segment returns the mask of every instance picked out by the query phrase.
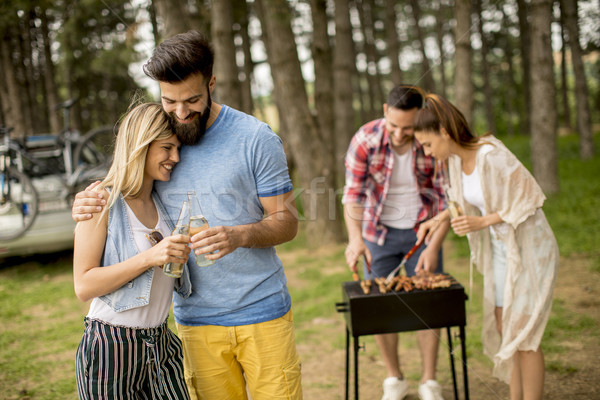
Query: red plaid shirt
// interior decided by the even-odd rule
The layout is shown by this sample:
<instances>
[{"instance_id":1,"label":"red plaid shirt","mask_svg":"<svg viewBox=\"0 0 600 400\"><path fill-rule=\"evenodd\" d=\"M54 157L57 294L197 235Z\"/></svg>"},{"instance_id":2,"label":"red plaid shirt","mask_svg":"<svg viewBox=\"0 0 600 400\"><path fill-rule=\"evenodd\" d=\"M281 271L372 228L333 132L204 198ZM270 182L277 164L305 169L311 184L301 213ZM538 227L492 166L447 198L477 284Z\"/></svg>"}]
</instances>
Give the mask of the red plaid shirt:
<instances>
[{"instance_id":1,"label":"red plaid shirt","mask_svg":"<svg viewBox=\"0 0 600 400\"><path fill-rule=\"evenodd\" d=\"M384 202L389 191L394 159L388 133L385 127L385 119L379 119L363 125L352 139L345 159L346 179L342 204L361 203L364 207L362 232L365 239L380 245L384 244L387 229L380 221ZM446 205L443 187L444 179L442 168L435 173L435 160L431 157L425 155L422 147L417 141L413 139L413 168L422 204L414 230L418 229L420 223L434 216L445 209Z\"/></svg>"}]
</instances>

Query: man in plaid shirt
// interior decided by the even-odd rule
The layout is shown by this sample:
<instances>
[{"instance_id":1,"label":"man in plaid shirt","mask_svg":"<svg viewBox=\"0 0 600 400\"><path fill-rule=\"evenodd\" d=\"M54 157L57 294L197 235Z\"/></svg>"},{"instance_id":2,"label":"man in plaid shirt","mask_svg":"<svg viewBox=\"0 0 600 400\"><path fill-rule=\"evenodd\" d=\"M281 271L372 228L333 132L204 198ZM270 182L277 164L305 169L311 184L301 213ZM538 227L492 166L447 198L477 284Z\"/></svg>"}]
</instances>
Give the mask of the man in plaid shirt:
<instances>
[{"instance_id":1,"label":"man in plaid shirt","mask_svg":"<svg viewBox=\"0 0 600 400\"><path fill-rule=\"evenodd\" d=\"M436 171L434 159L425 155L421 145L414 139L413 124L414 117L423 102L420 90L411 86L400 85L393 89L383 107L384 118L372 121L362 126L352 139L346 157L346 180L343 199L346 226L348 230L349 240L345 253L347 263L351 269L355 268L360 257L364 257L371 270L365 269L365 277L386 277L400 262L417 241L416 233L420 223L434 217L446 207L442 185L444 177L442 171ZM406 396L409 389L401 371L398 354L398 334L375 335L388 375L383 384L384 394L382 400L400 400ZM439 330L426 330L417 332L417 337L423 365L423 373L419 390L419 398L426 400L442 400L441 387L435 380L439 334ZM422 268L432 272L443 272L441 245L450 225L446 224L436 231L426 246L421 246L407 262L406 272L409 277Z\"/></svg>"}]
</instances>

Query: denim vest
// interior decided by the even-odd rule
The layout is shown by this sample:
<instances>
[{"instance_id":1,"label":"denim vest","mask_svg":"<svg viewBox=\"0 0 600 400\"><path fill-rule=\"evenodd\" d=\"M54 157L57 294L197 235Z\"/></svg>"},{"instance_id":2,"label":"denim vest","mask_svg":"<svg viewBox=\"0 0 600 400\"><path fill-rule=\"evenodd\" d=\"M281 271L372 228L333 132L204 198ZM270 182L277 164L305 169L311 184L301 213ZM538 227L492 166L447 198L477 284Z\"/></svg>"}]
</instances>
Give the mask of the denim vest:
<instances>
[{"instance_id":1,"label":"denim vest","mask_svg":"<svg viewBox=\"0 0 600 400\"><path fill-rule=\"evenodd\" d=\"M127 213L126 202L120 194L109 212L107 236L102 261L102 266L110 266L126 260L134 256L139 252L134 241L129 219ZM140 275L120 288L106 295L101 296L100 298L116 312L120 312L149 304L154 268L149 268ZM183 298L189 297L192 291L188 267L185 263L182 277L177 279L175 283L175 291ZM163 205L153 190L152 195L159 212L168 223L170 230L174 228Z\"/></svg>"}]
</instances>

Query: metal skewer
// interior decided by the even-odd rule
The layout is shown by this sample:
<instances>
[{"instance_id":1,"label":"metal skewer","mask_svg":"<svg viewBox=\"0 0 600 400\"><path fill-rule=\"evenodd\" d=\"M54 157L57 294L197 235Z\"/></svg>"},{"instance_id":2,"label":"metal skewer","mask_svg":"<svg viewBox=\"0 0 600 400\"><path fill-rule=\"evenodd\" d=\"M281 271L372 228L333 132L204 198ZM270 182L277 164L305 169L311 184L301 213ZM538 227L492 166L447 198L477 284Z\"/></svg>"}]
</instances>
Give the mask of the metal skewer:
<instances>
[{"instance_id":1,"label":"metal skewer","mask_svg":"<svg viewBox=\"0 0 600 400\"><path fill-rule=\"evenodd\" d=\"M410 250L403 258L400 264L393 270L388 275L385 280L385 283L388 284L394 277L398 272L405 268L405 265L408 260L413 254L422 244L424 242L422 242L413 246Z\"/></svg>"}]
</instances>

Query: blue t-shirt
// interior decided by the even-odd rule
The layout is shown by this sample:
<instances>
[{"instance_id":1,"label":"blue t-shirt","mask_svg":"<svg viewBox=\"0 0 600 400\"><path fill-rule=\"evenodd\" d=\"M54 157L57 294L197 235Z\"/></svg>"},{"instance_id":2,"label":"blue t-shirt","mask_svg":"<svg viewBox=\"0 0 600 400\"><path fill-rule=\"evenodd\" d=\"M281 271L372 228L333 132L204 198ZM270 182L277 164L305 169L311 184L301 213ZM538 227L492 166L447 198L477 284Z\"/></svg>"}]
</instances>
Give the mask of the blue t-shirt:
<instances>
[{"instance_id":1,"label":"blue t-shirt","mask_svg":"<svg viewBox=\"0 0 600 400\"><path fill-rule=\"evenodd\" d=\"M171 219L176 221L183 200L187 198L187 192L194 190L210 226L231 226L255 223L263 219L263 209L258 198L283 194L292 190L286 159L281 140L266 124L249 115L223 105L219 115L198 144L182 147L180 159L169 182L156 182L155 186ZM210 267L198 267L191 254L189 268L193 292L187 300L175 295L174 304L175 319L178 323L191 326L206 325L234 326L258 323L278 318L290 310L291 304L282 264L273 247L267 248L240 248L218 260Z\"/></svg>"}]
</instances>

